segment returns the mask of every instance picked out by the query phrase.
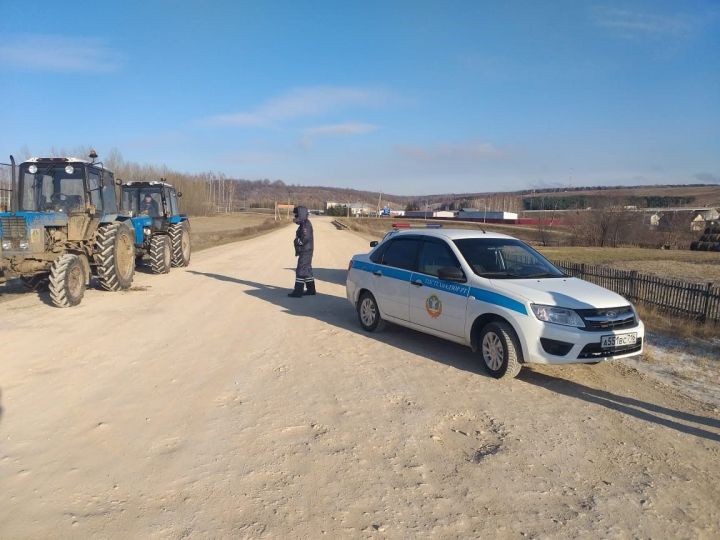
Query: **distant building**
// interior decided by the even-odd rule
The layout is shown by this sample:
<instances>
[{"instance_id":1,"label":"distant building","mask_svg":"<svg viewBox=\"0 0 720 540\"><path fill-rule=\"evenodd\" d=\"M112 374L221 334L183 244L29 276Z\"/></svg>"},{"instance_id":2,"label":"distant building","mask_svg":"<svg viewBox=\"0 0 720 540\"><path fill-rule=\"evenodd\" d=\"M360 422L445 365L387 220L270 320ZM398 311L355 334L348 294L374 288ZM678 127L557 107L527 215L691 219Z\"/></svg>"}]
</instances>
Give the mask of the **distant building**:
<instances>
[{"instance_id":1,"label":"distant building","mask_svg":"<svg viewBox=\"0 0 720 540\"><path fill-rule=\"evenodd\" d=\"M513 212L495 211L490 210L488 211L476 209L463 209L457 213L457 218L461 220L464 219L479 220L518 220L518 214Z\"/></svg>"},{"instance_id":2,"label":"distant building","mask_svg":"<svg viewBox=\"0 0 720 540\"><path fill-rule=\"evenodd\" d=\"M704 209L697 212L691 222L691 230L696 231L700 231L704 230L708 223L720 219L720 213L717 209L713 208L707 208L709 209Z\"/></svg>"},{"instance_id":3,"label":"distant building","mask_svg":"<svg viewBox=\"0 0 720 540\"><path fill-rule=\"evenodd\" d=\"M458 212L448 211L442 211L436 210L429 209L425 210L420 210L404 211L404 217L413 218L454 218Z\"/></svg>"}]
</instances>

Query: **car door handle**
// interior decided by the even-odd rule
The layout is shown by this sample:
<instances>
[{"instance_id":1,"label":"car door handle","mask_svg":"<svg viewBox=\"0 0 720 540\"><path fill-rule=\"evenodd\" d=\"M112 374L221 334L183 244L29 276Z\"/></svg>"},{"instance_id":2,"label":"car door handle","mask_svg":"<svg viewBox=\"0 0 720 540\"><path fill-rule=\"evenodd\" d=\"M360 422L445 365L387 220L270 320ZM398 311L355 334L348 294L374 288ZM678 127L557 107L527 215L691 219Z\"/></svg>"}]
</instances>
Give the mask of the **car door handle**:
<instances>
[{"instance_id":1,"label":"car door handle","mask_svg":"<svg viewBox=\"0 0 720 540\"><path fill-rule=\"evenodd\" d=\"M423 286L423 283L419 280L415 280L417 281L411 281L411 284L415 286L419 287Z\"/></svg>"},{"instance_id":2,"label":"car door handle","mask_svg":"<svg viewBox=\"0 0 720 540\"><path fill-rule=\"evenodd\" d=\"M376 276L380 276L380 277L382 276L382 272L378 270L376 270L371 273Z\"/></svg>"}]
</instances>

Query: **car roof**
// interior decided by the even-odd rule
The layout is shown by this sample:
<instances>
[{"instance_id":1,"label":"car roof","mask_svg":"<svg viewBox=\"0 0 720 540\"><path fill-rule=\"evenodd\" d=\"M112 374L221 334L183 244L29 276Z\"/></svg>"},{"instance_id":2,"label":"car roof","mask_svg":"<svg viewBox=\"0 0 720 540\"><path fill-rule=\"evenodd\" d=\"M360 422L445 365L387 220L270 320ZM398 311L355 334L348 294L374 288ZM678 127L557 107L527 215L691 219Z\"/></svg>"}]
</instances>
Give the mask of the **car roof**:
<instances>
[{"instance_id":1,"label":"car roof","mask_svg":"<svg viewBox=\"0 0 720 540\"><path fill-rule=\"evenodd\" d=\"M407 229L402 229L391 235L391 238L396 238L407 235L416 235L434 237L450 240L454 240L474 238L493 239L517 239L514 237L500 233L490 232L486 232L482 230L474 229L432 229L411 228Z\"/></svg>"}]
</instances>

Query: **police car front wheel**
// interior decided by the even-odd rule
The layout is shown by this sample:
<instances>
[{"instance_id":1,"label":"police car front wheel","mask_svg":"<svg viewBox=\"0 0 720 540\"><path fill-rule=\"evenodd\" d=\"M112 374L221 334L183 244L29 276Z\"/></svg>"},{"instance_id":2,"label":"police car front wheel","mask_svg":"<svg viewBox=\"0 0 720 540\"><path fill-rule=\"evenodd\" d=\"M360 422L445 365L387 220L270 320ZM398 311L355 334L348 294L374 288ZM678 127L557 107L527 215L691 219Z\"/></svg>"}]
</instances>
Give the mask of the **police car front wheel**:
<instances>
[{"instance_id":1,"label":"police car front wheel","mask_svg":"<svg viewBox=\"0 0 720 540\"><path fill-rule=\"evenodd\" d=\"M482 330L480 337L480 352L486 369L492 377L500 379L515 378L521 369L521 352L515 332L509 324L500 321L488 323Z\"/></svg>"},{"instance_id":2,"label":"police car front wheel","mask_svg":"<svg viewBox=\"0 0 720 540\"><path fill-rule=\"evenodd\" d=\"M384 326L384 322L381 317L377 303L373 295L365 290L360 297L357 306L357 310L359 321L364 330L371 332L379 330Z\"/></svg>"}]
</instances>

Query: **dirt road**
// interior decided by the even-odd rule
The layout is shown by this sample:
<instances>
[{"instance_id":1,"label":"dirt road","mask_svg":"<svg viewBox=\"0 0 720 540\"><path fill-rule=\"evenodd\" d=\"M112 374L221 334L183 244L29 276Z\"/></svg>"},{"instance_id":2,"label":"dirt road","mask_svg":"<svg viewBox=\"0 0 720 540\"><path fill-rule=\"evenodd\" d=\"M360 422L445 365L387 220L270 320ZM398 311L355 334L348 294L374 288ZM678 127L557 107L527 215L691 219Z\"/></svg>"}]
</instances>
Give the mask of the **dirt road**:
<instances>
[{"instance_id":1,"label":"dirt road","mask_svg":"<svg viewBox=\"0 0 720 540\"><path fill-rule=\"evenodd\" d=\"M285 296L293 282L292 228L196 254L189 268L161 276L137 274L134 290L122 294L90 290L80 307L62 311L48 306L31 293L0 305L0 406L0 538L118 537L131 538L226 537L327 538L352 537L648 537L717 538L720 533L720 414L618 364L525 369L518 380L501 383L485 376L471 350L394 326L377 335L363 334L344 295L345 268L352 253L366 250L366 241L317 218L315 267L320 297L292 299Z\"/></svg>"}]
</instances>

